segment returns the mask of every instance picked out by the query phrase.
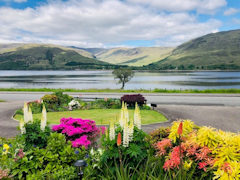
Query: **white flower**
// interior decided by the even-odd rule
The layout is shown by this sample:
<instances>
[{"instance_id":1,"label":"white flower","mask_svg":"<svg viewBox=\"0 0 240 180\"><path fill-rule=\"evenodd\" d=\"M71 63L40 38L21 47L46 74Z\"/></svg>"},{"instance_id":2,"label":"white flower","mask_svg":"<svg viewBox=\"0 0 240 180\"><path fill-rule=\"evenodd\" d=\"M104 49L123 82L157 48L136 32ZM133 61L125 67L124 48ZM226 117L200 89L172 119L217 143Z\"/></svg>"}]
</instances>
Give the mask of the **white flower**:
<instances>
[{"instance_id":1,"label":"white flower","mask_svg":"<svg viewBox=\"0 0 240 180\"><path fill-rule=\"evenodd\" d=\"M129 141L132 141L133 140L134 126L133 121L132 119L128 128L128 131Z\"/></svg>"},{"instance_id":2,"label":"white flower","mask_svg":"<svg viewBox=\"0 0 240 180\"><path fill-rule=\"evenodd\" d=\"M129 145L129 136L128 129L129 131L128 125L129 124L125 123L123 131L123 145L124 147L128 147Z\"/></svg>"},{"instance_id":3,"label":"white flower","mask_svg":"<svg viewBox=\"0 0 240 180\"><path fill-rule=\"evenodd\" d=\"M41 130L44 131L47 123L47 114L46 109L44 103L43 106L42 112L41 125Z\"/></svg>"},{"instance_id":4,"label":"white flower","mask_svg":"<svg viewBox=\"0 0 240 180\"><path fill-rule=\"evenodd\" d=\"M80 107L80 103L78 101L74 100L73 99L70 103L69 101L68 107L69 105L69 109L77 108Z\"/></svg>"},{"instance_id":5,"label":"white flower","mask_svg":"<svg viewBox=\"0 0 240 180\"><path fill-rule=\"evenodd\" d=\"M120 114L119 123L122 129L124 126L124 108L125 110L124 102L122 102L122 106Z\"/></svg>"},{"instance_id":6,"label":"white flower","mask_svg":"<svg viewBox=\"0 0 240 180\"><path fill-rule=\"evenodd\" d=\"M33 116L32 111L30 105L28 109L28 114L29 122L33 122Z\"/></svg>"},{"instance_id":7,"label":"white flower","mask_svg":"<svg viewBox=\"0 0 240 180\"><path fill-rule=\"evenodd\" d=\"M109 136L110 140L114 140L115 138L115 127L114 122L111 121L110 123Z\"/></svg>"},{"instance_id":8,"label":"white flower","mask_svg":"<svg viewBox=\"0 0 240 180\"><path fill-rule=\"evenodd\" d=\"M20 124L20 128L21 134L27 133L26 132L26 130L24 126L24 120L21 118L19 122Z\"/></svg>"},{"instance_id":9,"label":"white flower","mask_svg":"<svg viewBox=\"0 0 240 180\"><path fill-rule=\"evenodd\" d=\"M26 102L25 101L23 110L24 116L24 120L25 124L29 122L29 117L28 106Z\"/></svg>"},{"instance_id":10,"label":"white flower","mask_svg":"<svg viewBox=\"0 0 240 180\"><path fill-rule=\"evenodd\" d=\"M139 108L137 102L135 106L134 117L134 125L139 129L141 129L141 117Z\"/></svg>"}]
</instances>

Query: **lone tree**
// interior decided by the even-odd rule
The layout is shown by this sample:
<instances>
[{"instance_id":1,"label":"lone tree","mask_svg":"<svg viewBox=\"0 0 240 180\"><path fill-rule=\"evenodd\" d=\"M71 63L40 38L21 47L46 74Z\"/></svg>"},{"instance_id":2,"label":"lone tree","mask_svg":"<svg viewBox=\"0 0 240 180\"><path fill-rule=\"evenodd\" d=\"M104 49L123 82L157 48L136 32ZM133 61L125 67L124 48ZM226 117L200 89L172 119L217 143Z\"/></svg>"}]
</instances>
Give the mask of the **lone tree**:
<instances>
[{"instance_id":1,"label":"lone tree","mask_svg":"<svg viewBox=\"0 0 240 180\"><path fill-rule=\"evenodd\" d=\"M113 74L115 79L119 79L118 83L120 83L118 84L122 83L122 85L121 89L124 89L126 83L129 82L134 75L134 71L133 71L129 69L116 69L111 73Z\"/></svg>"}]
</instances>

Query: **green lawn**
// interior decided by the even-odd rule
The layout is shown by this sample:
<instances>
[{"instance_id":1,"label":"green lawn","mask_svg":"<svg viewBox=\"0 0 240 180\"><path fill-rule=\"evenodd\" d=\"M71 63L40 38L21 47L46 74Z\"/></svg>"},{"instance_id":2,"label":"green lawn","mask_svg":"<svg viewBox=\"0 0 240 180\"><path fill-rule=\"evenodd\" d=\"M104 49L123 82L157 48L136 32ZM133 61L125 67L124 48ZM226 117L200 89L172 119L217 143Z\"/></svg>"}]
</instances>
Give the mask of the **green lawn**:
<instances>
[{"instance_id":1,"label":"green lawn","mask_svg":"<svg viewBox=\"0 0 240 180\"><path fill-rule=\"evenodd\" d=\"M79 110L75 111L55 112L51 112L47 113L48 122L51 124L59 124L59 120L63 117L70 117L95 120L98 125L104 125L109 124L110 121L118 121L119 113L120 115L120 110L118 109L94 109L90 110ZM142 122L142 124L148 124L162 122L167 120L165 116L164 116L160 113L156 111L150 110L141 110ZM133 118L134 110L129 110L130 119L131 118ZM34 114L34 118L42 119L41 118L41 114ZM14 118L18 120L22 118L22 116L17 114Z\"/></svg>"},{"instance_id":2,"label":"green lawn","mask_svg":"<svg viewBox=\"0 0 240 180\"><path fill-rule=\"evenodd\" d=\"M0 102L5 102L5 101L0 99Z\"/></svg>"}]
</instances>

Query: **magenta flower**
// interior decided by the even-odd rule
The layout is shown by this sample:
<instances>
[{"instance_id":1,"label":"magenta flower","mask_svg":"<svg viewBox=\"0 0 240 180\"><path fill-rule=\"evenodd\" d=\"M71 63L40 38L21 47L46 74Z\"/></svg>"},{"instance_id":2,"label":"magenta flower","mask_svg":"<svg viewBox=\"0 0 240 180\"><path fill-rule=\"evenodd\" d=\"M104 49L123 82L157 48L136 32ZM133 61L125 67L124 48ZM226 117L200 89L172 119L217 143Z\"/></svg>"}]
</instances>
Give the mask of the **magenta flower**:
<instances>
[{"instance_id":1,"label":"magenta flower","mask_svg":"<svg viewBox=\"0 0 240 180\"><path fill-rule=\"evenodd\" d=\"M71 118L62 118L59 125L56 125L52 127L52 130L65 135L67 140L69 140L72 142L72 146L75 147L79 147L83 146L86 148L87 148L92 145L96 142L96 139L99 135L101 130L101 132L102 132L106 131L102 128L98 128L95 123L95 121L89 120L85 120L78 118L75 119L70 117Z\"/></svg>"}]
</instances>

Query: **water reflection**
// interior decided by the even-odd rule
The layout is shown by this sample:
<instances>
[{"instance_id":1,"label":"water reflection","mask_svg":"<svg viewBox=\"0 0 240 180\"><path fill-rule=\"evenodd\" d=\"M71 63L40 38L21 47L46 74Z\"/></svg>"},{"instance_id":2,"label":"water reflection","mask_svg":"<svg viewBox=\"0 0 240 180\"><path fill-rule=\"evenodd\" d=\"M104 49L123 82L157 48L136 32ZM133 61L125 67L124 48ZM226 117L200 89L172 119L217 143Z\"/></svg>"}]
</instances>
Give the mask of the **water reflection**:
<instances>
[{"instance_id":1,"label":"water reflection","mask_svg":"<svg viewBox=\"0 0 240 180\"><path fill-rule=\"evenodd\" d=\"M117 80L114 80L111 71L0 71L0 88L73 88L80 89L99 88L97 89L106 88L111 88L113 89L118 88L121 86L116 84ZM152 89L156 88L171 89L192 89L235 88L240 88L240 72L158 72L136 72L134 78L130 82L126 84L126 89Z\"/></svg>"}]
</instances>

